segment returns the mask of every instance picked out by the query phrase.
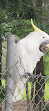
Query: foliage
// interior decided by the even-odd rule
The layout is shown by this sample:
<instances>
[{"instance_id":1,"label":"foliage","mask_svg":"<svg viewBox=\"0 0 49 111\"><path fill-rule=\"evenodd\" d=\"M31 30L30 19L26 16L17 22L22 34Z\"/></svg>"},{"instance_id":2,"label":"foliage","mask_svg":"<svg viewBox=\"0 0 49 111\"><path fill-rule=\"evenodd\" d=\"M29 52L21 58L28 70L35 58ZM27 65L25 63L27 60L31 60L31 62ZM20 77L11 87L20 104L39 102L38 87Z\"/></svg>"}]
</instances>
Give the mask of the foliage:
<instances>
[{"instance_id":1,"label":"foliage","mask_svg":"<svg viewBox=\"0 0 49 111\"><path fill-rule=\"evenodd\" d=\"M36 4L35 6L36 3L31 0L26 0L28 1L24 0L9 0L11 1L7 0L0 0L0 22L2 30L2 33L10 31L11 32L16 34L16 29L18 34L20 31L22 33L22 37L24 33L23 32L24 29L22 28L27 28L24 30L28 30L30 33L29 29L30 30L29 28L31 27L26 26L28 25L24 23L26 23L26 19L31 19L30 18L32 17L36 24L37 22L38 24L38 25L40 28L48 33L49 33L48 26L49 28L49 24L46 24L45 20L46 18L46 14L48 16L47 12L45 10L44 11L42 7L36 7L35 9ZM3 29L2 27L2 23L4 23L4 24ZM30 24L30 21L28 20L29 22ZM5 26L6 24L6 27L4 27Z\"/></svg>"},{"instance_id":2,"label":"foliage","mask_svg":"<svg viewBox=\"0 0 49 111\"><path fill-rule=\"evenodd\" d=\"M5 33L10 32L15 34L22 38L26 36L28 34L33 31L33 29L31 23L29 19L25 20L27 19L12 19L12 20L6 23L2 23L1 25L2 29L1 27L2 31L2 36L6 35L5 34ZM46 25L44 24L42 24L44 30L48 33L49 31ZM40 28L40 23L37 23L35 20L34 22L36 25L37 26Z\"/></svg>"},{"instance_id":3,"label":"foliage","mask_svg":"<svg viewBox=\"0 0 49 111\"><path fill-rule=\"evenodd\" d=\"M23 37L25 37L29 32L33 31L33 28L32 28L29 18L28 20L22 19L17 19L13 20L10 22L6 24L7 23L2 23L1 27L2 25L2 35L4 35L4 33L9 32L13 33L17 35L22 38Z\"/></svg>"},{"instance_id":4,"label":"foliage","mask_svg":"<svg viewBox=\"0 0 49 111\"><path fill-rule=\"evenodd\" d=\"M44 71L47 77L49 74L49 51L44 57L43 61L44 59Z\"/></svg>"},{"instance_id":5,"label":"foliage","mask_svg":"<svg viewBox=\"0 0 49 111\"><path fill-rule=\"evenodd\" d=\"M45 109L42 111L49 111L49 104L47 105L46 105Z\"/></svg>"},{"instance_id":6,"label":"foliage","mask_svg":"<svg viewBox=\"0 0 49 111\"><path fill-rule=\"evenodd\" d=\"M4 86L0 86L0 104L5 97L5 90Z\"/></svg>"},{"instance_id":7,"label":"foliage","mask_svg":"<svg viewBox=\"0 0 49 111\"><path fill-rule=\"evenodd\" d=\"M22 2L20 9L19 17L23 18L24 19L30 19L32 16L34 19L35 13L35 8L33 4L32 0L28 1L30 0L25 1L27 0L24 0L24 1L22 0Z\"/></svg>"}]
</instances>

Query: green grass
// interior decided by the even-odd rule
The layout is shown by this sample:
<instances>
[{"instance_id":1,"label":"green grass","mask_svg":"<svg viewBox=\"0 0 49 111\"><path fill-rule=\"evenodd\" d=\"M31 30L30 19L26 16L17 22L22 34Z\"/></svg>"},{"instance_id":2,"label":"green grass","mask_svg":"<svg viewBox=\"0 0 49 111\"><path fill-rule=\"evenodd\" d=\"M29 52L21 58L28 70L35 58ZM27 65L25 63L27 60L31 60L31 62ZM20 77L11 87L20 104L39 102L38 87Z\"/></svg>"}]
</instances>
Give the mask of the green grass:
<instances>
[{"instance_id":1,"label":"green grass","mask_svg":"<svg viewBox=\"0 0 49 111\"><path fill-rule=\"evenodd\" d=\"M45 96L44 95L45 100L48 100L49 102L49 82L47 81L46 81L44 94ZM29 99L31 99L31 95L30 97L31 93L31 84L32 83L28 82L28 86L29 94ZM28 99L26 97L26 89L25 87L24 89L23 96L22 97L22 101L24 98L24 100ZM5 79L1 79L3 80L1 82L3 87L5 88L5 82L6 84ZM26 85L24 86L26 87ZM33 91L35 92L35 90ZM35 93L34 94L35 97Z\"/></svg>"},{"instance_id":2,"label":"green grass","mask_svg":"<svg viewBox=\"0 0 49 111\"><path fill-rule=\"evenodd\" d=\"M49 77L49 51L44 57L43 61L44 59L44 71L47 77L48 75Z\"/></svg>"},{"instance_id":3,"label":"green grass","mask_svg":"<svg viewBox=\"0 0 49 111\"><path fill-rule=\"evenodd\" d=\"M48 100L49 102L49 83L47 82L46 81L45 87L44 96L45 100ZM29 95L29 99L31 99L31 83L29 81L28 85ZM24 97L24 100L28 99L26 97L26 89L25 87L24 92L22 97L22 101ZM35 89L34 92L33 96L35 96Z\"/></svg>"},{"instance_id":4,"label":"green grass","mask_svg":"<svg viewBox=\"0 0 49 111\"><path fill-rule=\"evenodd\" d=\"M48 81L45 85L45 100L48 100L49 102L49 85Z\"/></svg>"},{"instance_id":5,"label":"green grass","mask_svg":"<svg viewBox=\"0 0 49 111\"><path fill-rule=\"evenodd\" d=\"M5 88L5 83L6 85L5 79L2 79L1 83L4 88Z\"/></svg>"}]
</instances>

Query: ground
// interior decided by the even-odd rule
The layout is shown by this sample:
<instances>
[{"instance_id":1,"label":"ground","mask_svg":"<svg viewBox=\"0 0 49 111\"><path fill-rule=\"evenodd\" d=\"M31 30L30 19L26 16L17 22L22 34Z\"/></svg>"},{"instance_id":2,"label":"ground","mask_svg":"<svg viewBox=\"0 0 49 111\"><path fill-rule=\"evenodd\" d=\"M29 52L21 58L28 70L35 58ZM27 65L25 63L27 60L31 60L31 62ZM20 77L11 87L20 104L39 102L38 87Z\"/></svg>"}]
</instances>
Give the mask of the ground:
<instances>
[{"instance_id":1,"label":"ground","mask_svg":"<svg viewBox=\"0 0 49 111\"><path fill-rule=\"evenodd\" d=\"M27 111L27 101L24 100L23 102L22 100L14 103L13 102L13 106L12 111ZM5 103L2 103L2 105L0 105L0 111L6 111L5 110ZM30 111L33 111L33 110L34 104L32 102L30 105ZM45 104L48 104L49 107L49 101L45 101ZM36 110L34 108L34 111L36 111L38 111L37 107ZM45 111L49 111L49 110L47 110ZM1 109L2 106L2 110Z\"/></svg>"},{"instance_id":2,"label":"ground","mask_svg":"<svg viewBox=\"0 0 49 111\"><path fill-rule=\"evenodd\" d=\"M13 110L11 111L27 111L27 102L25 101L18 101L20 102L13 103ZM31 111L32 111L33 107L33 103L30 104Z\"/></svg>"}]
</instances>

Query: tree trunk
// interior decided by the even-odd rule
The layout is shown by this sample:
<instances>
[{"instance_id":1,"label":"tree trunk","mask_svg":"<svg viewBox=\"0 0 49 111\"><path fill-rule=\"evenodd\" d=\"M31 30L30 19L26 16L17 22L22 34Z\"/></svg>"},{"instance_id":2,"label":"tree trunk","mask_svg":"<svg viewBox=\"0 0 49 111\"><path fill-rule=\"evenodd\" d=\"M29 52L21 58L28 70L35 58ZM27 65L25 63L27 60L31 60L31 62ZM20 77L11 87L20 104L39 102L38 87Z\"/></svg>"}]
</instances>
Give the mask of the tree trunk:
<instances>
[{"instance_id":1,"label":"tree trunk","mask_svg":"<svg viewBox=\"0 0 49 111\"><path fill-rule=\"evenodd\" d=\"M43 57L39 60L41 61L37 63L36 70L37 79L36 83L35 94L35 103L38 104L39 102L39 111L41 111L41 101L43 105L44 103L44 91L45 85L45 81L44 77L41 76L45 76L44 72L43 61ZM41 74L39 77L40 72ZM38 91L38 95L37 93ZM42 99L41 100L41 98L42 98Z\"/></svg>"}]
</instances>

